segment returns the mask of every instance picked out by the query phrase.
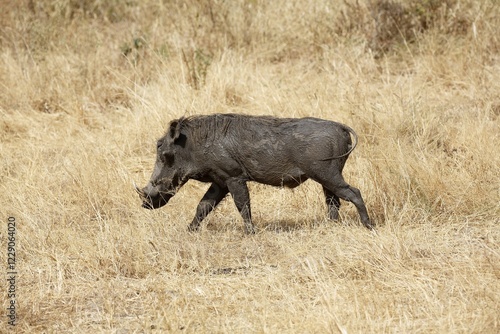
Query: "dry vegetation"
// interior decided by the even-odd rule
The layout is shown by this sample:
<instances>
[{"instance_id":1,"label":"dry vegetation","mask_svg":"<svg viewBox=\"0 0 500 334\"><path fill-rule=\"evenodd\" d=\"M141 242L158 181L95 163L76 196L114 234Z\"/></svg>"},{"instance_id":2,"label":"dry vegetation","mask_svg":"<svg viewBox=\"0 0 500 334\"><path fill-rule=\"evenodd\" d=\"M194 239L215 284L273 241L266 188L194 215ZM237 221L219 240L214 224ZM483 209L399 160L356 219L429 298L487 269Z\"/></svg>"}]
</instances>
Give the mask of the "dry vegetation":
<instances>
[{"instance_id":1,"label":"dry vegetation","mask_svg":"<svg viewBox=\"0 0 500 334\"><path fill-rule=\"evenodd\" d=\"M500 4L497 0L333 1L194 1L0 0L0 180L2 267L6 264L6 219L13 215L18 221L18 332L93 332L116 333L170 332L327 333L500 333L500 21ZM309 182L292 191L251 184L255 223L260 231L254 236L244 236L242 221L231 200L222 203L199 234L189 234L186 228L207 185L190 182L161 211L142 210L131 183L146 184L155 159L155 142L175 116L227 112L284 116L313 116L342 121L358 131L361 143L349 159L345 171L346 180L362 190L369 212L379 227L374 235L361 226L353 205L343 204L340 223L328 222L321 187ZM11 331L3 311L0 332ZM2 284L2 310L8 305Z\"/></svg>"}]
</instances>

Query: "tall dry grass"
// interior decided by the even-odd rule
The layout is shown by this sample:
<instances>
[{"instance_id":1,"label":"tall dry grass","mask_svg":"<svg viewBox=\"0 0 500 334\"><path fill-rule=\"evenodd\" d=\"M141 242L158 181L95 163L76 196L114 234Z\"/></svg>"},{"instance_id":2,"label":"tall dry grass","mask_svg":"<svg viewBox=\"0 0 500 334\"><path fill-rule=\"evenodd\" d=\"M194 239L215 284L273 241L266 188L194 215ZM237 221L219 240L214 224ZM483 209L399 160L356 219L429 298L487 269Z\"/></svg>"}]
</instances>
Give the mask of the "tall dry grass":
<instances>
[{"instance_id":1,"label":"tall dry grass","mask_svg":"<svg viewBox=\"0 0 500 334\"><path fill-rule=\"evenodd\" d=\"M6 264L6 223L9 216L17 217L18 315L16 328L9 327L3 311L0 330L23 332L184 332L497 333L500 329L500 186L500 48L499 5L497 1L448 0L444 1L258 1L98 1L44 0L40 1L1 1L0 26L0 179L2 218L0 263ZM339 223L329 222L320 186L310 182L292 191L251 184L252 207L259 232L253 237L243 236L243 223L229 197L210 217L199 234L188 234L186 227L207 185L190 181L162 210L144 211L131 183L145 184L154 165L155 142L171 119L181 116L219 112L320 117L345 122L357 130L361 142L346 164L345 178L361 190L379 232L373 235L360 226L355 208L344 202ZM2 309L7 308L6 288L2 288Z\"/></svg>"}]
</instances>

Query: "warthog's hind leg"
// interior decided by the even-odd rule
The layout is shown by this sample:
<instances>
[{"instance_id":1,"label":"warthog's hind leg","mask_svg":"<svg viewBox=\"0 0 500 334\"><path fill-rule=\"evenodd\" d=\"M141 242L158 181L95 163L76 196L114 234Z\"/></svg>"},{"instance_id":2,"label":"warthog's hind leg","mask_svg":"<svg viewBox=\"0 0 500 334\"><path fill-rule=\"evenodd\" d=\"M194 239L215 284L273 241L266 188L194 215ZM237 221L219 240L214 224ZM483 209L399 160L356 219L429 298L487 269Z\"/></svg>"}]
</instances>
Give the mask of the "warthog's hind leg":
<instances>
[{"instance_id":1,"label":"warthog's hind leg","mask_svg":"<svg viewBox=\"0 0 500 334\"><path fill-rule=\"evenodd\" d=\"M326 198L326 202L328 209L328 215L329 219L334 220L338 220L339 216L340 201L339 197L329 190L323 186L323 190Z\"/></svg>"},{"instance_id":2,"label":"warthog's hind leg","mask_svg":"<svg viewBox=\"0 0 500 334\"><path fill-rule=\"evenodd\" d=\"M200 224L203 220L220 202L228 193L228 187L221 187L214 183L213 182L201 200L197 207L196 214L193 220L187 229L190 231L195 231L199 230Z\"/></svg>"},{"instance_id":3,"label":"warthog's hind leg","mask_svg":"<svg viewBox=\"0 0 500 334\"><path fill-rule=\"evenodd\" d=\"M339 198L350 202L355 205L360 216L361 221L365 227L369 229L373 229L374 227L368 215L366 207L363 199L360 192L357 188L351 186L345 182L341 174L337 173L331 180L317 180L322 184L324 188L327 188L330 192Z\"/></svg>"}]
</instances>

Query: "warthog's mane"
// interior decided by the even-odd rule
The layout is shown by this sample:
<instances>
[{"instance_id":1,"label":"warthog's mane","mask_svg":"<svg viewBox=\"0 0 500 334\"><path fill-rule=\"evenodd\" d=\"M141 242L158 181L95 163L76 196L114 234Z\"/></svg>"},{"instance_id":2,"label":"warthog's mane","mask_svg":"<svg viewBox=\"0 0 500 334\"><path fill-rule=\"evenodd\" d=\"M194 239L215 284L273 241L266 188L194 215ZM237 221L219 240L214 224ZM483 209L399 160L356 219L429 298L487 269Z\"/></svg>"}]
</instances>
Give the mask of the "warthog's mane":
<instances>
[{"instance_id":1,"label":"warthog's mane","mask_svg":"<svg viewBox=\"0 0 500 334\"><path fill-rule=\"evenodd\" d=\"M196 143L205 143L233 135L237 136L240 132L248 128L253 122L258 121L259 125L265 126L268 125L270 126L286 119L280 119L268 116L254 116L234 114L215 114L213 115L206 115L192 116L173 121L174 122L179 122L181 131L185 132L192 141Z\"/></svg>"}]
</instances>

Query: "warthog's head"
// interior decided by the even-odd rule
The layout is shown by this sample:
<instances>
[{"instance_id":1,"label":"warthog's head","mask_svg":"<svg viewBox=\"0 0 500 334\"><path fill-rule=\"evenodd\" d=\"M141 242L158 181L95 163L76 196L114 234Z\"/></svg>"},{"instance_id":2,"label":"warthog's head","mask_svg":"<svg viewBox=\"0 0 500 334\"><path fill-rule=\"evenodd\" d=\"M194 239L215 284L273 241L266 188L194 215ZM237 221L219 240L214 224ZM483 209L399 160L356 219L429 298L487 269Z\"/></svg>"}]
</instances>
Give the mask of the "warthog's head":
<instances>
[{"instance_id":1,"label":"warthog's head","mask_svg":"<svg viewBox=\"0 0 500 334\"><path fill-rule=\"evenodd\" d=\"M142 207L149 209L157 209L167 204L171 197L173 197L178 189L186 182L182 176L184 168L181 156L178 151L183 149L187 138L180 132L180 122L174 122L170 124L170 128L166 135L157 141L157 158L153 172L149 182L144 188L135 187L136 190L143 202Z\"/></svg>"}]
</instances>

